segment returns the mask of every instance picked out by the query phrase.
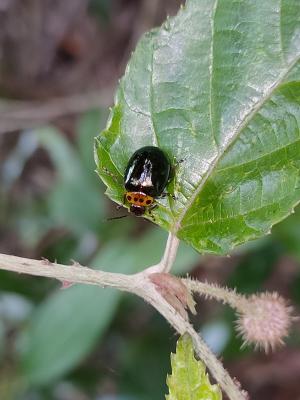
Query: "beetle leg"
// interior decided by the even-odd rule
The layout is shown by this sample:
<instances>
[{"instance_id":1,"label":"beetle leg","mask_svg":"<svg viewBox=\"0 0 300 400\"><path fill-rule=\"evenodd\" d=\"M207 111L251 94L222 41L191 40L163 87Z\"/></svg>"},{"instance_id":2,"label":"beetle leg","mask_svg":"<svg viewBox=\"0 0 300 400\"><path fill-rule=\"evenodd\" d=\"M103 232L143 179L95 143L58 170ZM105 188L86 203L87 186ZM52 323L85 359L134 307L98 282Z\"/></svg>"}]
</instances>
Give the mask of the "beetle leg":
<instances>
[{"instance_id":1,"label":"beetle leg","mask_svg":"<svg viewBox=\"0 0 300 400\"><path fill-rule=\"evenodd\" d=\"M158 197L163 198L164 198L168 196L170 197L174 200L178 199L177 198L176 196L172 194L167 192L164 192Z\"/></svg>"},{"instance_id":2,"label":"beetle leg","mask_svg":"<svg viewBox=\"0 0 300 400\"><path fill-rule=\"evenodd\" d=\"M174 158L174 161L173 168L175 168L175 169L182 163L187 159L185 158L177 160L175 156Z\"/></svg>"},{"instance_id":3,"label":"beetle leg","mask_svg":"<svg viewBox=\"0 0 300 400\"><path fill-rule=\"evenodd\" d=\"M178 161L174 155L173 159L173 163L171 167L170 172L168 179L168 183L174 179L176 175L176 170L180 164L184 162L187 159L185 158L179 160Z\"/></svg>"},{"instance_id":4,"label":"beetle leg","mask_svg":"<svg viewBox=\"0 0 300 400\"><path fill-rule=\"evenodd\" d=\"M158 209L158 204L153 203L153 204L149 206L148 211L148 213L151 218L153 222L155 222L155 218L153 214L152 215L152 210L156 209L157 207Z\"/></svg>"},{"instance_id":5,"label":"beetle leg","mask_svg":"<svg viewBox=\"0 0 300 400\"><path fill-rule=\"evenodd\" d=\"M115 183L120 184L120 180L118 176L112 172L107 169L106 167L102 167L103 172L107 175L111 177L115 182Z\"/></svg>"},{"instance_id":6,"label":"beetle leg","mask_svg":"<svg viewBox=\"0 0 300 400\"><path fill-rule=\"evenodd\" d=\"M116 209L117 207L117 211L118 210L125 206L126 200L126 193L124 193L123 198L123 203L118 205L117 205Z\"/></svg>"}]
</instances>

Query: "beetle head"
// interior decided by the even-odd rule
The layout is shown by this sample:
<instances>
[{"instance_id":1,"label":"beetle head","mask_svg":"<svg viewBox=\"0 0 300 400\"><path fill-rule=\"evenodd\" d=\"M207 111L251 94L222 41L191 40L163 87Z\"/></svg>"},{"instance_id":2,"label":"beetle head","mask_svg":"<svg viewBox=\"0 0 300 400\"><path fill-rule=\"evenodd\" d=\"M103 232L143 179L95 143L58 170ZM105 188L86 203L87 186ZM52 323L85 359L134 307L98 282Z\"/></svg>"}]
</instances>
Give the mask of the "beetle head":
<instances>
[{"instance_id":1,"label":"beetle head","mask_svg":"<svg viewBox=\"0 0 300 400\"><path fill-rule=\"evenodd\" d=\"M134 214L136 216L141 216L145 214L146 208L147 207L132 204L130 207L130 212Z\"/></svg>"}]
</instances>

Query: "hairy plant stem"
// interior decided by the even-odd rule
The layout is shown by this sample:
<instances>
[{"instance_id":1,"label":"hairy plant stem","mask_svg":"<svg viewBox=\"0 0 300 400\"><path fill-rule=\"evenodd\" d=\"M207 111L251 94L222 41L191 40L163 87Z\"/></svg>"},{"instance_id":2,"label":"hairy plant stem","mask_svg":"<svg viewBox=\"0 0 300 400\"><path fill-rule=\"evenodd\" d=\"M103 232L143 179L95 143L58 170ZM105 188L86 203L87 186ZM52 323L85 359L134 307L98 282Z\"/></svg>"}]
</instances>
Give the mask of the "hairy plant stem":
<instances>
[{"instance_id":1,"label":"hairy plant stem","mask_svg":"<svg viewBox=\"0 0 300 400\"><path fill-rule=\"evenodd\" d=\"M157 290L155 286L149 277L153 273L164 273L169 272L175 259L179 242L176 237L170 234L167 243L164 255L160 263L150 267L139 273L132 275L127 275L96 270L81 266L76 263L70 266L54 263L47 260L35 260L0 254L0 269L33 275L47 277L69 282L96 285L103 287L111 287L138 295L160 312L179 334L189 333L193 340L196 353L207 366L211 373L230 400L247 400L247 394L241 390L198 334L188 320L187 320L175 310Z\"/></svg>"},{"instance_id":2,"label":"hairy plant stem","mask_svg":"<svg viewBox=\"0 0 300 400\"><path fill-rule=\"evenodd\" d=\"M234 309L240 313L246 312L249 308L249 303L247 299L244 295L237 293L235 289L228 289L227 287L223 287L205 282L201 282L190 278L181 279L192 292L200 294L206 298L215 299L229 305L230 307Z\"/></svg>"}]
</instances>

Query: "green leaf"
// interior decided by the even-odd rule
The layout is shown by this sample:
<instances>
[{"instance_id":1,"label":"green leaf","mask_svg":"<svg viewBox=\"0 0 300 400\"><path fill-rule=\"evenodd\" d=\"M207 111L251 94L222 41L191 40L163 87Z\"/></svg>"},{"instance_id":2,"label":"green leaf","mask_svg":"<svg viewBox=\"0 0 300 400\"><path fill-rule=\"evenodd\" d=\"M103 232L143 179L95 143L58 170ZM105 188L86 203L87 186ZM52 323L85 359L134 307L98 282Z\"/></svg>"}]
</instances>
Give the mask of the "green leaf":
<instances>
[{"instance_id":1,"label":"green leaf","mask_svg":"<svg viewBox=\"0 0 300 400\"><path fill-rule=\"evenodd\" d=\"M29 324L20 339L21 353L21 364L25 378L32 385L44 385L60 377L74 367L91 349L104 333L112 319L118 305L121 296L121 292L84 285L76 285L70 288L56 292L38 307L32 317ZM109 247L95 260L95 264L113 265L113 262L121 261L116 253L120 250L119 243L114 243L115 248ZM125 253L123 260L125 268L130 268L132 259Z\"/></svg>"},{"instance_id":2,"label":"green leaf","mask_svg":"<svg viewBox=\"0 0 300 400\"><path fill-rule=\"evenodd\" d=\"M171 159L184 160L177 169L174 180L167 189L176 195L177 200L168 199L158 200L160 207L153 211L157 223L201 252L223 254L240 244L267 234L273 225L286 217L300 200L300 106L300 3L296 0L188 0L177 16L166 21L161 28L146 34L140 42L127 67L125 75L120 83L106 130L96 140L96 159L99 175L108 187L107 195L121 205L124 191L122 180L124 170L133 151L145 145L155 145L161 147ZM116 178L106 173L107 168Z\"/></svg>"},{"instance_id":3,"label":"green leaf","mask_svg":"<svg viewBox=\"0 0 300 400\"><path fill-rule=\"evenodd\" d=\"M105 331L116 309L119 298L111 291L104 292L95 287L76 286L56 294L40 306L34 316L23 338L23 344L22 367L25 377L31 385L42 385L50 382L64 374L76 365L90 350L97 340Z\"/></svg>"},{"instance_id":4,"label":"green leaf","mask_svg":"<svg viewBox=\"0 0 300 400\"><path fill-rule=\"evenodd\" d=\"M55 186L48 196L49 213L55 223L68 228L79 234L92 231L98 232L101 228L104 211L103 198L101 194L101 190L95 185L93 171L85 166L76 150L57 129L50 127L45 127L34 132L40 144L47 150L56 169L57 179ZM85 160L88 155L82 155ZM92 141L89 141L91 150ZM89 157L92 158L92 151ZM86 135L89 136L89 131Z\"/></svg>"},{"instance_id":5,"label":"green leaf","mask_svg":"<svg viewBox=\"0 0 300 400\"><path fill-rule=\"evenodd\" d=\"M222 400L222 395L218 385L211 385L206 371L205 366L202 362L195 359L192 340L188 334L180 337L177 343L176 354L171 354L172 375L167 376L167 383L169 390L169 395L166 396L166 400Z\"/></svg>"}]
</instances>

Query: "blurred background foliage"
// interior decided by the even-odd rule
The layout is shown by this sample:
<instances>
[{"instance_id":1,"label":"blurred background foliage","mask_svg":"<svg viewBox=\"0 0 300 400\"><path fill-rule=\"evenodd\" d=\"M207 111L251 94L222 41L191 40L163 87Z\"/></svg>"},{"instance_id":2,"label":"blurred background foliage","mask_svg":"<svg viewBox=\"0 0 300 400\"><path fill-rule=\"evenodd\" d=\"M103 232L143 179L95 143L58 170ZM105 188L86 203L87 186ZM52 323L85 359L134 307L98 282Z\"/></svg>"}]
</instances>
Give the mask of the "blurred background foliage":
<instances>
[{"instance_id":1,"label":"blurred background foliage","mask_svg":"<svg viewBox=\"0 0 300 400\"><path fill-rule=\"evenodd\" d=\"M158 261L162 255L166 234L149 222L129 216L122 220L107 221L108 217L123 215L104 195L104 187L94 172L93 139L104 126L117 82L138 39L144 31L161 23L167 15L176 13L181 2L176 0L75 0L71 2L46 0L3 0L0 6L0 252L69 264L76 260L82 264L119 272L132 273ZM164 399L166 374L170 371L169 354L174 351L176 336L164 320L150 307L138 299L114 290L76 285L62 290L62 283L53 280L13 274L0 270L0 400L143 400ZM274 229L270 236L243 246L229 258L201 256L182 244L176 264L176 272L236 288L244 294L264 290L274 290L291 299L297 312L300 304L300 209ZM233 332L234 315L229 309L216 303L198 299L198 314L194 322L209 344L222 358L229 371L240 380L253 399L299 399L300 359L299 321L295 323L286 347L271 355L256 354L250 349L240 349L241 342Z\"/></svg>"}]
</instances>

